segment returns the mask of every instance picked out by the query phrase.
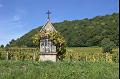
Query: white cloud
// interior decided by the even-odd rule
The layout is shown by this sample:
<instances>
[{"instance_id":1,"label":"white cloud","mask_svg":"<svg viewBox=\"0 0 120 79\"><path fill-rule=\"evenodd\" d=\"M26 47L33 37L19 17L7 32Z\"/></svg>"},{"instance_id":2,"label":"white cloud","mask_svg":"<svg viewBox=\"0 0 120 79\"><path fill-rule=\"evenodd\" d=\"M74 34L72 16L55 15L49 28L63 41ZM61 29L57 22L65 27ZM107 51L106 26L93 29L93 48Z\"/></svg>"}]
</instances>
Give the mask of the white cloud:
<instances>
[{"instance_id":1,"label":"white cloud","mask_svg":"<svg viewBox=\"0 0 120 79\"><path fill-rule=\"evenodd\" d=\"M21 36L26 33L27 33L28 28L25 26L28 26L28 23L25 22L24 19L26 15L26 11L24 10L20 10L16 11L14 14L13 12L13 16L9 16L4 18L0 18L0 28L3 28L1 29L0 30L0 44L2 44L6 45L11 39L15 39ZM4 5L0 4L1 7Z\"/></svg>"},{"instance_id":2,"label":"white cloud","mask_svg":"<svg viewBox=\"0 0 120 79\"><path fill-rule=\"evenodd\" d=\"M21 19L20 16L16 15L14 16L13 17L14 22L15 21L19 21Z\"/></svg>"},{"instance_id":3,"label":"white cloud","mask_svg":"<svg viewBox=\"0 0 120 79\"><path fill-rule=\"evenodd\" d=\"M3 7L2 3L1 5L0 3L0 8Z\"/></svg>"},{"instance_id":4,"label":"white cloud","mask_svg":"<svg viewBox=\"0 0 120 79\"><path fill-rule=\"evenodd\" d=\"M22 29L26 26L28 25L26 23L22 23L22 20L21 22L20 17L16 16L18 17L14 16L12 17L10 17L12 18L8 20L4 20L4 22L0 23L0 28L3 28L1 29L0 30L0 46L2 44L6 45L8 43L10 43L8 42L12 39L15 39L21 36L25 33L26 29Z\"/></svg>"},{"instance_id":5,"label":"white cloud","mask_svg":"<svg viewBox=\"0 0 120 79\"><path fill-rule=\"evenodd\" d=\"M3 20L0 20L0 27L2 27L2 29L0 29L1 32L3 29L5 30L19 29L23 29L25 27L26 23L24 22L23 24L22 17L20 15L16 14L16 15L10 17ZM6 28L7 28L8 29L6 29Z\"/></svg>"},{"instance_id":6,"label":"white cloud","mask_svg":"<svg viewBox=\"0 0 120 79\"><path fill-rule=\"evenodd\" d=\"M12 22L13 23L18 23L18 24L22 23L22 19L19 15L15 15L14 17L13 15Z\"/></svg>"},{"instance_id":7,"label":"white cloud","mask_svg":"<svg viewBox=\"0 0 120 79\"><path fill-rule=\"evenodd\" d=\"M18 24L18 25L22 23L22 18L18 15L14 15L14 16L6 18L7 19L0 20L0 25L5 25Z\"/></svg>"}]
</instances>

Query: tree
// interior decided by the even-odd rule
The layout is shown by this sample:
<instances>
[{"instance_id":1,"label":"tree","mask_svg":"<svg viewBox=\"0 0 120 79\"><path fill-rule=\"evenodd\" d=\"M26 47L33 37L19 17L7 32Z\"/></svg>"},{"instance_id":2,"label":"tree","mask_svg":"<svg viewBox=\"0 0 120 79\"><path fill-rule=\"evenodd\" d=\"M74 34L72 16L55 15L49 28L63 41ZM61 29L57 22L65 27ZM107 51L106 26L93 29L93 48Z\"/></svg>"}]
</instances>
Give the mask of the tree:
<instances>
[{"instance_id":1,"label":"tree","mask_svg":"<svg viewBox=\"0 0 120 79\"><path fill-rule=\"evenodd\" d=\"M115 13L111 15L102 16L98 16L94 18L90 19L77 20L73 20L71 21L65 20L64 22L60 22L56 23L53 24L56 30L62 34L63 37L64 35L67 45L67 46L72 47L72 46L74 47L78 46L79 47L88 46L86 47L91 46L100 46L101 42L103 38L108 38L116 44L116 46L119 46L119 13ZM10 42L10 46L15 46L22 47L20 46L35 47L39 47L39 45L36 45L31 41L33 36L43 27L39 26L38 28L32 30L28 33L27 33L23 36L15 40L13 40Z\"/></svg>"},{"instance_id":2,"label":"tree","mask_svg":"<svg viewBox=\"0 0 120 79\"><path fill-rule=\"evenodd\" d=\"M101 41L101 45L104 53L111 53L113 48L115 47L115 44L112 40L111 42L109 38L105 38Z\"/></svg>"},{"instance_id":3,"label":"tree","mask_svg":"<svg viewBox=\"0 0 120 79\"><path fill-rule=\"evenodd\" d=\"M4 47L3 43L0 47L3 48L4 48Z\"/></svg>"},{"instance_id":4,"label":"tree","mask_svg":"<svg viewBox=\"0 0 120 79\"><path fill-rule=\"evenodd\" d=\"M7 48L11 46L8 44L4 47Z\"/></svg>"},{"instance_id":5,"label":"tree","mask_svg":"<svg viewBox=\"0 0 120 79\"><path fill-rule=\"evenodd\" d=\"M57 55L59 59L59 60L63 60L64 56L65 58L66 47L65 49L66 44L63 36L61 36L61 34L57 32L51 32L49 35L51 41L52 39L52 42L56 45L58 54Z\"/></svg>"},{"instance_id":6,"label":"tree","mask_svg":"<svg viewBox=\"0 0 120 79\"><path fill-rule=\"evenodd\" d=\"M13 39L9 42L10 46L11 47L15 47L16 45L16 41Z\"/></svg>"}]
</instances>

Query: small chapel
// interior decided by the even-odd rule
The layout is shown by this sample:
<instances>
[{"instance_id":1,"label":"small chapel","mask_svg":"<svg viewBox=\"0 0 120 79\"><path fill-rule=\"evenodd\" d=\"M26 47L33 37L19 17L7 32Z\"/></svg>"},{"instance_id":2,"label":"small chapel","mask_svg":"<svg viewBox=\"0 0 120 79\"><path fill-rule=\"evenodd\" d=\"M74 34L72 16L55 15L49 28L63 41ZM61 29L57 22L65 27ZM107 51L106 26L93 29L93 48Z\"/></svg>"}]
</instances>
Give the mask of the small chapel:
<instances>
[{"instance_id":1,"label":"small chapel","mask_svg":"<svg viewBox=\"0 0 120 79\"><path fill-rule=\"evenodd\" d=\"M50 18L51 11L50 13L49 9L47 13L48 15L47 22L46 23L42 28L40 31L41 35L40 44L40 61L51 61L56 62L57 60L57 54L56 47L53 43L49 38L49 36L45 35L48 33L56 31L56 30L52 24Z\"/></svg>"}]
</instances>

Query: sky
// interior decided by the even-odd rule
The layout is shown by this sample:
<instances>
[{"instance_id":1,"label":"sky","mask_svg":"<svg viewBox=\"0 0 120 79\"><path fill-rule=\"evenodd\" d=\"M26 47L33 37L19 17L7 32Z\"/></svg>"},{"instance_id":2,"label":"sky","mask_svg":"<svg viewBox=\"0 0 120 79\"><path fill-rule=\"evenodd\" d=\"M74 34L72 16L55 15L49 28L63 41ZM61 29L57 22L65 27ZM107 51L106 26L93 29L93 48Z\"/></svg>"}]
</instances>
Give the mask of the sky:
<instances>
[{"instance_id":1,"label":"sky","mask_svg":"<svg viewBox=\"0 0 120 79\"><path fill-rule=\"evenodd\" d=\"M119 6L119 0L0 0L0 45L2 44L6 45L12 39L16 39L22 36L27 33L33 29L38 28L36 27L41 26L45 24L47 20L47 15L46 13L49 9L52 13L50 16L53 23L57 22L61 22L65 20L80 20L86 18L92 18L96 16L102 16L107 14L111 14L115 12L119 12L118 8Z\"/></svg>"}]
</instances>

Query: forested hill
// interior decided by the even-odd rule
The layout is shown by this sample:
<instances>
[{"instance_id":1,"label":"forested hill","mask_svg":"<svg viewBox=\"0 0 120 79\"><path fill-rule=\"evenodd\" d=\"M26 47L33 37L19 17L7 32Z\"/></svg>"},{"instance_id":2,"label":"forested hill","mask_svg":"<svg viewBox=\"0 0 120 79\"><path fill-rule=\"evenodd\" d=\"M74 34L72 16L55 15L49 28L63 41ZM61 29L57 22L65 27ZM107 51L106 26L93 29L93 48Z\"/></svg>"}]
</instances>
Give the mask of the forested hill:
<instances>
[{"instance_id":1,"label":"forested hill","mask_svg":"<svg viewBox=\"0 0 120 79\"><path fill-rule=\"evenodd\" d=\"M119 13L114 13L110 15L101 16L97 16L91 19L88 19L86 18L82 20L75 20L71 21L65 20L64 22L54 23L53 24L57 31L59 31L65 38L67 45L68 46L75 46L73 47L77 46L81 47L92 46L99 46L101 42L104 38L107 38L114 42L118 47L119 43ZM11 42L7 46L11 45L9 46L20 46L33 47L35 46L32 41L32 38L35 33L37 33L37 31L41 29L41 26L37 27L39 28L34 29L28 33L21 37L16 40L11 40Z\"/></svg>"}]
</instances>

